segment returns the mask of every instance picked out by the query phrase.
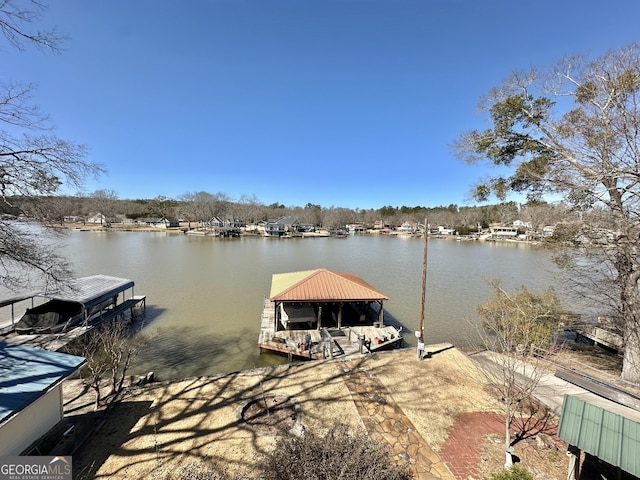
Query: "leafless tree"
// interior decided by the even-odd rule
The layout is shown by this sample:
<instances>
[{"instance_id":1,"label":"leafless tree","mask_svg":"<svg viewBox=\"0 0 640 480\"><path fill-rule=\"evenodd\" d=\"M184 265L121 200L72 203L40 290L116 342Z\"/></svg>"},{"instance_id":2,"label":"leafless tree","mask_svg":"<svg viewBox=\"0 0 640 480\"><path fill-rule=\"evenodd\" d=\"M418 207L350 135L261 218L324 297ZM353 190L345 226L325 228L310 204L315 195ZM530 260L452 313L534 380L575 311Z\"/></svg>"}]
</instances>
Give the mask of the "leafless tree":
<instances>
[{"instance_id":1,"label":"leafless tree","mask_svg":"<svg viewBox=\"0 0 640 480\"><path fill-rule=\"evenodd\" d=\"M25 29L25 25L39 21L46 11L46 6L43 2L36 0L19 1L13 0L2 0L0 3L0 30L6 39L11 45L21 51L26 49L30 45L40 49L46 49L56 53L60 51L60 46L66 38L54 29L42 31L30 31Z\"/></svg>"},{"instance_id":2,"label":"leafless tree","mask_svg":"<svg viewBox=\"0 0 640 480\"><path fill-rule=\"evenodd\" d=\"M50 119L31 102L35 85L3 80L0 84L0 194L4 203L9 206L14 206L13 198L31 198L56 194L62 185L79 188L87 175L101 173L101 167L85 160L85 147L55 137ZM25 270L35 273L49 282L60 282L69 275L69 264L56 254L50 243L43 242L14 223L2 220L0 224L0 282L11 288L20 288L31 277ZM8 44L20 50L31 46L58 53L63 38L54 29L46 31L32 31L28 28L39 20L45 9L44 4L34 0L30 1L1 0L0 5L0 30Z\"/></svg>"},{"instance_id":3,"label":"leafless tree","mask_svg":"<svg viewBox=\"0 0 640 480\"><path fill-rule=\"evenodd\" d=\"M116 214L118 195L114 190L106 189L95 190L90 196L92 208L95 209L94 212L100 214L100 223L102 224L106 222L106 226L111 226L111 220Z\"/></svg>"},{"instance_id":4,"label":"leafless tree","mask_svg":"<svg viewBox=\"0 0 640 480\"><path fill-rule=\"evenodd\" d=\"M135 336L130 336L125 322L116 320L101 325L82 337L69 349L70 353L81 356L87 359L86 365L81 372L81 377L87 386L95 391L95 408L98 409L103 401L114 400L123 389L125 378L131 362L137 354L146 339L139 334ZM103 388L109 388L109 392L103 395Z\"/></svg>"},{"instance_id":5,"label":"leafless tree","mask_svg":"<svg viewBox=\"0 0 640 480\"><path fill-rule=\"evenodd\" d=\"M230 211L234 216L243 220L248 224L254 223L262 219L264 207L255 195L241 195L237 202L236 202L230 206Z\"/></svg>"}]
</instances>

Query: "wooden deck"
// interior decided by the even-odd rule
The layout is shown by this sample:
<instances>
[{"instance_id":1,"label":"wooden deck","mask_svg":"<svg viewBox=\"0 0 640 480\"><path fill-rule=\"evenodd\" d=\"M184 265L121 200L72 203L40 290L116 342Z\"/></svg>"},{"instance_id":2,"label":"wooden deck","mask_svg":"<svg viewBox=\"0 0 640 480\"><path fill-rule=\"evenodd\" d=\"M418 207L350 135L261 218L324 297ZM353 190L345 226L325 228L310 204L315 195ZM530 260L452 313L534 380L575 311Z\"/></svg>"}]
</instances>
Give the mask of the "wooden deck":
<instances>
[{"instance_id":1,"label":"wooden deck","mask_svg":"<svg viewBox=\"0 0 640 480\"><path fill-rule=\"evenodd\" d=\"M265 297L258 341L259 349L290 355L299 358L315 360L370 352L380 349L398 347L402 342L402 337L398 329L390 325L379 327L368 325L337 328L322 328L275 330L274 326L275 310L275 304ZM305 341L305 336L310 339L309 345ZM283 328L281 324L278 328Z\"/></svg>"},{"instance_id":2,"label":"wooden deck","mask_svg":"<svg viewBox=\"0 0 640 480\"><path fill-rule=\"evenodd\" d=\"M577 334L588 339L594 343L616 351L623 351L623 339L621 335L610 331L595 325L586 325L580 329L576 329Z\"/></svg>"}]
</instances>

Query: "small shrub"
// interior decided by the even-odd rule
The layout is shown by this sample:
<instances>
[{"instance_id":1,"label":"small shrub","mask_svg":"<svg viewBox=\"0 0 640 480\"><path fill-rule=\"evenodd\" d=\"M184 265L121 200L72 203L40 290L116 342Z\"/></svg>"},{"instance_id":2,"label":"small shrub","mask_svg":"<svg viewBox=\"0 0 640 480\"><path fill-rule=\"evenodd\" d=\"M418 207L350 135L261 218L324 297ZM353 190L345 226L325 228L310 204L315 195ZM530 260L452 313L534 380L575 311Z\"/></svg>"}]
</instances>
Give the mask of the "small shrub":
<instances>
[{"instance_id":1,"label":"small shrub","mask_svg":"<svg viewBox=\"0 0 640 480\"><path fill-rule=\"evenodd\" d=\"M560 456L557 450L553 449L547 453L547 457L550 462L555 462L553 463L560 461Z\"/></svg>"},{"instance_id":2,"label":"small shrub","mask_svg":"<svg viewBox=\"0 0 640 480\"><path fill-rule=\"evenodd\" d=\"M490 476L488 480L534 480L533 475L527 470L517 465L513 465L510 469L506 469L495 473Z\"/></svg>"},{"instance_id":3,"label":"small shrub","mask_svg":"<svg viewBox=\"0 0 640 480\"><path fill-rule=\"evenodd\" d=\"M369 436L363 433L351 434L346 426L339 425L323 437L307 430L302 437L283 437L278 440L272 452L263 459L263 477L272 480L360 480L365 479L388 480L407 480L412 478L412 474L407 465L396 465L391 461L388 448L384 445L373 441Z\"/></svg>"},{"instance_id":4,"label":"small shrub","mask_svg":"<svg viewBox=\"0 0 640 480\"><path fill-rule=\"evenodd\" d=\"M249 480L249 478L240 474L231 474L225 469L219 465L204 460L193 462L179 469L176 476L174 473L173 479L178 480Z\"/></svg>"}]
</instances>

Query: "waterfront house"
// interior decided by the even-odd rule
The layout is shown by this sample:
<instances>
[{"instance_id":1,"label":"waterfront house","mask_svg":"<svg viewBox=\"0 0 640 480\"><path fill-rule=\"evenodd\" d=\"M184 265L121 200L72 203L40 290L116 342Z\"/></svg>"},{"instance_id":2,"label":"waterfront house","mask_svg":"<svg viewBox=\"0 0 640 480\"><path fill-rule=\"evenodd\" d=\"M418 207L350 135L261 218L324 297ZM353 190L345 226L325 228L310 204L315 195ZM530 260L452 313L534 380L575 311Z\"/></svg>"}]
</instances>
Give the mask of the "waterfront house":
<instances>
[{"instance_id":1,"label":"waterfront house","mask_svg":"<svg viewBox=\"0 0 640 480\"><path fill-rule=\"evenodd\" d=\"M521 220L515 220L513 223L513 227L520 229L529 229L529 230L533 228L533 226L531 222L525 222Z\"/></svg>"},{"instance_id":2,"label":"waterfront house","mask_svg":"<svg viewBox=\"0 0 640 480\"><path fill-rule=\"evenodd\" d=\"M146 218L141 220L141 223L145 223L147 225L155 228L159 228L163 229L179 227L179 222L177 218L173 217L152 217Z\"/></svg>"},{"instance_id":3,"label":"waterfront house","mask_svg":"<svg viewBox=\"0 0 640 480\"><path fill-rule=\"evenodd\" d=\"M500 239L504 240L509 239L516 239L518 236L518 227L508 227L501 226L497 227L490 227L491 234L491 238L496 239Z\"/></svg>"},{"instance_id":4,"label":"waterfront house","mask_svg":"<svg viewBox=\"0 0 640 480\"><path fill-rule=\"evenodd\" d=\"M223 217L215 216L208 222L209 227L213 230L214 233L231 236L239 235L242 229L246 227L246 223L242 220L231 215L227 215Z\"/></svg>"},{"instance_id":5,"label":"waterfront house","mask_svg":"<svg viewBox=\"0 0 640 480\"><path fill-rule=\"evenodd\" d=\"M391 224L381 220L377 220L379 221L375 221L374 224L373 229L375 230L379 230L385 228L390 228L391 226Z\"/></svg>"},{"instance_id":6,"label":"waterfront house","mask_svg":"<svg viewBox=\"0 0 640 480\"><path fill-rule=\"evenodd\" d=\"M360 224L347 224L346 227L350 233L361 233L366 232L366 228Z\"/></svg>"},{"instance_id":7,"label":"waterfront house","mask_svg":"<svg viewBox=\"0 0 640 480\"><path fill-rule=\"evenodd\" d=\"M440 235L455 235L456 231L455 229L449 228L442 226L438 226L437 229L437 234Z\"/></svg>"},{"instance_id":8,"label":"waterfront house","mask_svg":"<svg viewBox=\"0 0 640 480\"><path fill-rule=\"evenodd\" d=\"M107 218L104 214L98 213L96 213L91 215L86 219L86 223L93 224L105 224L109 222L107 222Z\"/></svg>"},{"instance_id":9,"label":"waterfront house","mask_svg":"<svg viewBox=\"0 0 640 480\"><path fill-rule=\"evenodd\" d=\"M406 233L413 234L417 232L418 226L417 222L408 222L408 221L403 223L400 227L398 227L397 231L402 233Z\"/></svg>"},{"instance_id":10,"label":"waterfront house","mask_svg":"<svg viewBox=\"0 0 640 480\"><path fill-rule=\"evenodd\" d=\"M286 216L282 216L277 219L273 220L269 220L264 226L264 230L265 236L276 237L284 236L285 234L298 231L298 227L301 225L298 219L292 217Z\"/></svg>"},{"instance_id":11,"label":"waterfront house","mask_svg":"<svg viewBox=\"0 0 640 480\"><path fill-rule=\"evenodd\" d=\"M0 383L0 456L26 455L35 452L39 441L63 422L63 405L62 382L81 368L85 362L85 358L16 344L0 342L0 367L3 379Z\"/></svg>"}]
</instances>

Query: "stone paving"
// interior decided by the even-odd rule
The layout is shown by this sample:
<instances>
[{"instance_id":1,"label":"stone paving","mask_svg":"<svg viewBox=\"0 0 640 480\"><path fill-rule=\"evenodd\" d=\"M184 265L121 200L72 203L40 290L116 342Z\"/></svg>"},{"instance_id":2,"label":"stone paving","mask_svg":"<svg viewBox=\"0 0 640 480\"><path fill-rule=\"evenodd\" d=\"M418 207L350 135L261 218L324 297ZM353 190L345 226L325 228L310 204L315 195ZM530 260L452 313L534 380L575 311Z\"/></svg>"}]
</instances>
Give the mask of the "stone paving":
<instances>
[{"instance_id":1,"label":"stone paving","mask_svg":"<svg viewBox=\"0 0 640 480\"><path fill-rule=\"evenodd\" d=\"M387 442L391 448L393 460L399 463L408 461L416 480L430 480L435 479L454 480L454 477L438 455L433 451L393 399L391 395L386 388L377 378L372 370L356 367L356 363L352 361L342 361L341 365L344 375L344 381L350 392L359 414L371 438Z\"/></svg>"}]
</instances>

